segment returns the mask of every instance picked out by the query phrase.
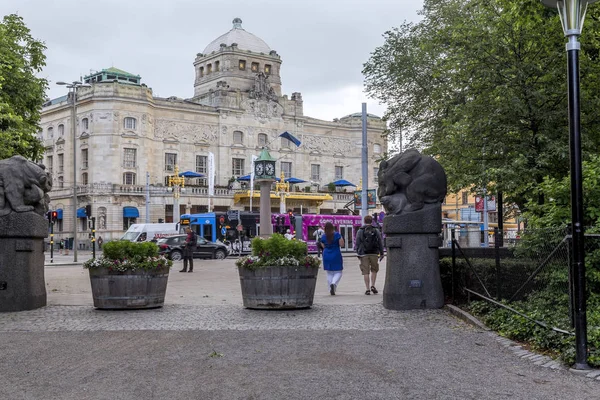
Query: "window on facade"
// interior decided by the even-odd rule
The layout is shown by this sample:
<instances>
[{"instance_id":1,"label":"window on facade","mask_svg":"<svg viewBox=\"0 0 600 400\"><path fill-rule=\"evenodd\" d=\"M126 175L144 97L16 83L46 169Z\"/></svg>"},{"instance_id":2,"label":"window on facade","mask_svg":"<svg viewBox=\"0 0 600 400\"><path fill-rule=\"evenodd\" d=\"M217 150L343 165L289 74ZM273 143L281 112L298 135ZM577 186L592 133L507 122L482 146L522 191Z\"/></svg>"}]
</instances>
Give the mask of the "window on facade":
<instances>
[{"instance_id":1,"label":"window on facade","mask_svg":"<svg viewBox=\"0 0 600 400\"><path fill-rule=\"evenodd\" d=\"M87 185L88 183L88 173L82 173L81 180L82 185Z\"/></svg>"},{"instance_id":2,"label":"window on facade","mask_svg":"<svg viewBox=\"0 0 600 400\"><path fill-rule=\"evenodd\" d=\"M53 131L53 127L49 127L47 130L48 135L48 139L52 139L54 135Z\"/></svg>"},{"instance_id":3,"label":"window on facade","mask_svg":"<svg viewBox=\"0 0 600 400\"><path fill-rule=\"evenodd\" d=\"M215 73L216 72L218 72L220 67L220 63L219 61L215 61L214 66Z\"/></svg>"},{"instance_id":4,"label":"window on facade","mask_svg":"<svg viewBox=\"0 0 600 400\"><path fill-rule=\"evenodd\" d=\"M207 74L213 73L212 72L212 64L207 64Z\"/></svg>"},{"instance_id":5,"label":"window on facade","mask_svg":"<svg viewBox=\"0 0 600 400\"><path fill-rule=\"evenodd\" d=\"M335 180L338 180L343 179L343 166L335 166Z\"/></svg>"},{"instance_id":6,"label":"window on facade","mask_svg":"<svg viewBox=\"0 0 600 400\"><path fill-rule=\"evenodd\" d=\"M46 166L48 170L48 171L51 175L53 171L53 156L47 156Z\"/></svg>"},{"instance_id":7,"label":"window on facade","mask_svg":"<svg viewBox=\"0 0 600 400\"><path fill-rule=\"evenodd\" d=\"M58 171L59 173L63 173L64 171L64 154L58 154Z\"/></svg>"},{"instance_id":8,"label":"window on facade","mask_svg":"<svg viewBox=\"0 0 600 400\"><path fill-rule=\"evenodd\" d=\"M374 168L373 170L374 182L378 182L378 176L379 168Z\"/></svg>"},{"instance_id":9,"label":"window on facade","mask_svg":"<svg viewBox=\"0 0 600 400\"><path fill-rule=\"evenodd\" d=\"M87 131L89 128L89 122L88 118L83 118L81 121L83 131Z\"/></svg>"},{"instance_id":10,"label":"window on facade","mask_svg":"<svg viewBox=\"0 0 600 400\"><path fill-rule=\"evenodd\" d=\"M132 148L124 148L124 158L123 167L126 168L136 168L136 162L137 150Z\"/></svg>"},{"instance_id":11,"label":"window on facade","mask_svg":"<svg viewBox=\"0 0 600 400\"><path fill-rule=\"evenodd\" d=\"M62 124L61 123L58 127L58 136L60 137L64 136L64 125Z\"/></svg>"},{"instance_id":12,"label":"window on facade","mask_svg":"<svg viewBox=\"0 0 600 400\"><path fill-rule=\"evenodd\" d=\"M199 76L202 77L204 76L204 67L200 67L199 70Z\"/></svg>"},{"instance_id":13,"label":"window on facade","mask_svg":"<svg viewBox=\"0 0 600 400\"><path fill-rule=\"evenodd\" d=\"M258 135L258 146L261 147L265 147L267 144L268 138L266 134L261 133L259 134Z\"/></svg>"},{"instance_id":14,"label":"window on facade","mask_svg":"<svg viewBox=\"0 0 600 400\"><path fill-rule=\"evenodd\" d=\"M165 153L165 171L169 172L173 172L175 170L175 166L177 162L177 154L171 153Z\"/></svg>"},{"instance_id":15,"label":"window on facade","mask_svg":"<svg viewBox=\"0 0 600 400\"><path fill-rule=\"evenodd\" d=\"M127 217L123 217L123 230L126 231L128 230L130 226L136 223L136 218Z\"/></svg>"},{"instance_id":16,"label":"window on facade","mask_svg":"<svg viewBox=\"0 0 600 400\"><path fill-rule=\"evenodd\" d=\"M264 69L264 73L268 75L271 73L271 65L267 64L265 64Z\"/></svg>"},{"instance_id":17,"label":"window on facade","mask_svg":"<svg viewBox=\"0 0 600 400\"><path fill-rule=\"evenodd\" d=\"M123 174L123 184L126 185L135 185L136 183L136 174L131 172L127 172Z\"/></svg>"},{"instance_id":18,"label":"window on facade","mask_svg":"<svg viewBox=\"0 0 600 400\"><path fill-rule=\"evenodd\" d=\"M64 178L61 176L59 176L57 180L58 182L58 188L60 189L64 188Z\"/></svg>"},{"instance_id":19,"label":"window on facade","mask_svg":"<svg viewBox=\"0 0 600 400\"><path fill-rule=\"evenodd\" d=\"M208 174L208 169L207 156L196 155L196 172L204 174ZM198 178L197 180L197 184L200 185L206 185L206 178Z\"/></svg>"},{"instance_id":20,"label":"window on facade","mask_svg":"<svg viewBox=\"0 0 600 400\"><path fill-rule=\"evenodd\" d=\"M290 162L281 162L281 172L284 174L285 178L289 178L292 177L292 163Z\"/></svg>"},{"instance_id":21,"label":"window on facade","mask_svg":"<svg viewBox=\"0 0 600 400\"><path fill-rule=\"evenodd\" d=\"M287 149L292 148L292 143L289 139L281 137L281 148L285 148Z\"/></svg>"},{"instance_id":22,"label":"window on facade","mask_svg":"<svg viewBox=\"0 0 600 400\"><path fill-rule=\"evenodd\" d=\"M259 70L259 64L255 62L252 62L251 65L251 71L254 72L258 72Z\"/></svg>"},{"instance_id":23,"label":"window on facade","mask_svg":"<svg viewBox=\"0 0 600 400\"><path fill-rule=\"evenodd\" d=\"M233 143L236 144L243 144L243 133L240 131L234 131L233 134Z\"/></svg>"},{"instance_id":24,"label":"window on facade","mask_svg":"<svg viewBox=\"0 0 600 400\"><path fill-rule=\"evenodd\" d=\"M380 154L381 152L381 145L379 144L374 144L373 147L373 153L376 154Z\"/></svg>"},{"instance_id":25,"label":"window on facade","mask_svg":"<svg viewBox=\"0 0 600 400\"><path fill-rule=\"evenodd\" d=\"M462 203L463 205L467 205L468 203L468 192L464 191L466 192L462 192Z\"/></svg>"},{"instance_id":26,"label":"window on facade","mask_svg":"<svg viewBox=\"0 0 600 400\"><path fill-rule=\"evenodd\" d=\"M315 181L319 181L320 179L320 165L316 164L311 164L311 180Z\"/></svg>"},{"instance_id":27,"label":"window on facade","mask_svg":"<svg viewBox=\"0 0 600 400\"><path fill-rule=\"evenodd\" d=\"M246 61L244 60L239 60L239 70L245 70L246 68Z\"/></svg>"},{"instance_id":28,"label":"window on facade","mask_svg":"<svg viewBox=\"0 0 600 400\"><path fill-rule=\"evenodd\" d=\"M136 119L132 117L126 117L124 120L124 128L126 129L135 130L136 128Z\"/></svg>"},{"instance_id":29,"label":"window on facade","mask_svg":"<svg viewBox=\"0 0 600 400\"><path fill-rule=\"evenodd\" d=\"M244 159L237 158L233 158L232 161L232 175L235 176L239 176L237 177L244 175L245 170L244 167Z\"/></svg>"},{"instance_id":30,"label":"window on facade","mask_svg":"<svg viewBox=\"0 0 600 400\"><path fill-rule=\"evenodd\" d=\"M82 149L81 152L81 164L82 168L88 168L88 149Z\"/></svg>"}]
</instances>

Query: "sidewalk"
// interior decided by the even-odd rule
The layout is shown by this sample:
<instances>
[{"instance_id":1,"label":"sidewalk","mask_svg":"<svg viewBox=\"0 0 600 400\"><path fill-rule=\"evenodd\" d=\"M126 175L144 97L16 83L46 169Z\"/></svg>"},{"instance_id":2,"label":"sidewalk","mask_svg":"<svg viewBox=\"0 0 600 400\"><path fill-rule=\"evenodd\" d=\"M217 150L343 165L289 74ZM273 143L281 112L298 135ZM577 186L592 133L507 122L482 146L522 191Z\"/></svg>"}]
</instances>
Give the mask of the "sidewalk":
<instances>
[{"instance_id":1,"label":"sidewalk","mask_svg":"<svg viewBox=\"0 0 600 400\"><path fill-rule=\"evenodd\" d=\"M356 258L345 258L345 268L337 296L330 296L320 270L313 308L307 310L285 311L259 311L243 309L234 259L195 261L194 273L178 273L181 262L174 266L169 278L165 306L159 309L130 311L103 311L92 308L88 275L79 265L45 267L49 306L40 309L16 313L0 313L0 339L3 361L0 365L0 384L5 399L111 399L492 399L533 399L600 398L600 382L572 374L565 370L544 368L517 357L490 333L466 324L443 310L390 311L382 307L381 295L364 296L364 287ZM383 271L376 286L383 288Z\"/></svg>"}]
</instances>

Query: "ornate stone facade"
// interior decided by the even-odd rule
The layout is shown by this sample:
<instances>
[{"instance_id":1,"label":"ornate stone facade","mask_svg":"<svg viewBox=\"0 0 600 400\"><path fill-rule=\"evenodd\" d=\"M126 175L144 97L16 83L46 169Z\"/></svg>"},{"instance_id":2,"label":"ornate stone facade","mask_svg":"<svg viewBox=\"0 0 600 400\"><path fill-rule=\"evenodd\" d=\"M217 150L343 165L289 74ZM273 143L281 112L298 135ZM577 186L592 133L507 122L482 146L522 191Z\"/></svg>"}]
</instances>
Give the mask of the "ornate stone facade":
<instances>
[{"instance_id":1,"label":"ornate stone facade","mask_svg":"<svg viewBox=\"0 0 600 400\"><path fill-rule=\"evenodd\" d=\"M208 153L213 153L215 158L215 195L212 199L212 209L219 210L242 207L234 202L234 193L230 188L230 178L250 174L252 158L265 144L277 162L277 176L281 168L291 168L291 175L308 181L297 186L324 189L343 172L343 178L356 184L360 182L362 130L360 114L354 114L330 122L304 116L302 94L293 92L290 97L281 94L280 57L275 50L266 51L264 42L241 28L241 20L235 19L233 29L206 47L211 53L197 55L195 62L194 97L186 100L176 97L161 98L153 96L152 89L140 83L140 77L113 68L85 77L92 87L79 89L77 99L76 138L78 203L82 207L92 203L92 213L97 219L97 232L105 241L120 236L134 217L124 218L124 207L134 207L140 212L134 222L145 223L147 208L150 222L169 221L172 215L173 195L167 191L166 185L175 165L182 171L196 171L206 174ZM57 240L71 236L73 220L77 220L81 243L87 243L88 231L86 218L73 218L70 205L73 194L73 142L70 101L65 97L47 103L43 109L40 135L46 147L44 163L55 181L51 196L51 209L62 209L62 219L57 225ZM381 136L386 126L378 117L368 116L369 188L376 188L378 160L387 149L387 141ZM206 181L202 179L189 179L179 201L181 213L206 211L209 203ZM346 197L325 203L320 208L334 211L347 203ZM287 131L303 142L299 147L278 135ZM103 80L113 75L117 79ZM221 47L214 43L223 40Z\"/></svg>"}]
</instances>

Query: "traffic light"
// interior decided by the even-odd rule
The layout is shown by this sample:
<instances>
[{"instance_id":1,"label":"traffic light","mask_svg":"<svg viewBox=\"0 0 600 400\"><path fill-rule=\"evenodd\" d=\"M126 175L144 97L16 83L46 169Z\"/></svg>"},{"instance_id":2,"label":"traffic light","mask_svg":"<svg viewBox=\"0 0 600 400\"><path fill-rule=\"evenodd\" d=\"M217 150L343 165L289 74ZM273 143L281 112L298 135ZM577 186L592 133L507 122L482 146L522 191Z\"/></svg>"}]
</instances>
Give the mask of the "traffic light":
<instances>
[{"instance_id":1,"label":"traffic light","mask_svg":"<svg viewBox=\"0 0 600 400\"><path fill-rule=\"evenodd\" d=\"M49 222L52 222L52 213L53 213L52 211L48 211L46 215L46 219L47 218Z\"/></svg>"},{"instance_id":2,"label":"traffic light","mask_svg":"<svg viewBox=\"0 0 600 400\"><path fill-rule=\"evenodd\" d=\"M292 210L289 210L288 213L289 220L290 224L290 226L294 227L295 225L295 216Z\"/></svg>"},{"instance_id":3,"label":"traffic light","mask_svg":"<svg viewBox=\"0 0 600 400\"><path fill-rule=\"evenodd\" d=\"M56 222L58 218L58 212L56 211L51 211L51 220L52 222Z\"/></svg>"},{"instance_id":4,"label":"traffic light","mask_svg":"<svg viewBox=\"0 0 600 400\"><path fill-rule=\"evenodd\" d=\"M92 216L92 206L89 204L85 206L86 217L89 218Z\"/></svg>"}]
</instances>

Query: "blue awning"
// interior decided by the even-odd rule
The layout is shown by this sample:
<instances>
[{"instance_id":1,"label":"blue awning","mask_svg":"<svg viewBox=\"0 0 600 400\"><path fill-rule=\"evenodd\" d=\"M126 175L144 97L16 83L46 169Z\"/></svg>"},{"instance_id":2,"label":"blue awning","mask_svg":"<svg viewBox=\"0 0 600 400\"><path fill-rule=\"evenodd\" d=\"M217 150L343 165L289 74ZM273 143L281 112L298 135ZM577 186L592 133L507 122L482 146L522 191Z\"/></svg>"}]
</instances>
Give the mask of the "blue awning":
<instances>
[{"instance_id":1,"label":"blue awning","mask_svg":"<svg viewBox=\"0 0 600 400\"><path fill-rule=\"evenodd\" d=\"M62 209L58 209L56 210L57 214L57 219L62 220L63 218L63 211Z\"/></svg>"},{"instance_id":2,"label":"blue awning","mask_svg":"<svg viewBox=\"0 0 600 400\"><path fill-rule=\"evenodd\" d=\"M87 218L86 212L84 207L77 209L77 218Z\"/></svg>"},{"instance_id":3,"label":"blue awning","mask_svg":"<svg viewBox=\"0 0 600 400\"><path fill-rule=\"evenodd\" d=\"M124 207L123 210L123 217L128 218L139 218L139 212L137 208L135 207Z\"/></svg>"}]
</instances>

